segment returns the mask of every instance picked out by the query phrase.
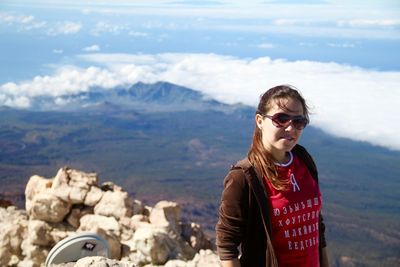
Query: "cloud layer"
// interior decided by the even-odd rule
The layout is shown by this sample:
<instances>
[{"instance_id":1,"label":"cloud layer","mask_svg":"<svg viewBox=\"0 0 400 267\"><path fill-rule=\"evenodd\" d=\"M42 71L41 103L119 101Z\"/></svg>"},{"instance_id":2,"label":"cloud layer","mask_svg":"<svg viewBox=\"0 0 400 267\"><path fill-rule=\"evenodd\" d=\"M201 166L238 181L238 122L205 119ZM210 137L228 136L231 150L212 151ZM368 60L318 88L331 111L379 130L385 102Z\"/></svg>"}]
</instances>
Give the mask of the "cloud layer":
<instances>
[{"instance_id":1,"label":"cloud layer","mask_svg":"<svg viewBox=\"0 0 400 267\"><path fill-rule=\"evenodd\" d=\"M342 1L338 0L313 2L303 1L284 2L274 1L262 1L250 3L239 1L217 1L221 4L213 4L209 1L199 5L190 1L127 1L118 1L114 3L107 3L96 1L88 1L84 4L80 1L60 1L53 3L44 0L42 5L31 6L27 3L20 3L21 7L29 7L38 14L39 19L31 14L24 14L4 11L0 12L0 25L13 26L20 30L25 31L42 29L42 33L53 36L57 35L76 34L83 30L91 35L100 36L108 34L130 36L147 37L150 31L162 30L166 31L185 30L190 29L198 31L209 30L227 32L233 32L283 34L312 37L340 37L352 39L376 39L399 40L400 19L398 15L399 5L387 0L376 3L358 4L351 1ZM40 6L46 6L45 12L50 8L68 10L68 20L51 21L54 19L45 14ZM11 5L11 10L16 8Z\"/></svg>"},{"instance_id":2,"label":"cloud layer","mask_svg":"<svg viewBox=\"0 0 400 267\"><path fill-rule=\"evenodd\" d=\"M94 87L101 87L106 90L119 86L128 86L139 81L151 83L158 81L167 81L192 88L225 103L242 103L254 106L257 104L259 95L267 89L278 84L291 84L299 88L312 108L312 125L338 136L364 141L394 149L400 150L400 124L396 123L399 115L395 110L400 100L400 72L384 72L333 63L306 61L273 60L267 57L248 59L212 54L177 54L140 55L136 54L86 54L78 57L94 66L86 68L81 68L74 66L66 66L59 68L52 76L37 76L31 80L19 83L7 83L0 86L0 105L28 108L32 97L43 96L57 97L87 91Z\"/></svg>"}]
</instances>

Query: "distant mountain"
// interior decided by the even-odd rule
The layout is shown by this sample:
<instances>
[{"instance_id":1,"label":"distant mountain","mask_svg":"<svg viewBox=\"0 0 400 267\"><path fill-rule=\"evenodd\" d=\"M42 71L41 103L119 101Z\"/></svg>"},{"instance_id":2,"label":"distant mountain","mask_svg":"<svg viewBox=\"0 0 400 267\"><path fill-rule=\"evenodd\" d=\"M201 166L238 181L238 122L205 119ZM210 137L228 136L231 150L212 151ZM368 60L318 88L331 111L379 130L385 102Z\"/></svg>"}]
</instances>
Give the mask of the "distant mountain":
<instances>
[{"instance_id":1,"label":"distant mountain","mask_svg":"<svg viewBox=\"0 0 400 267\"><path fill-rule=\"evenodd\" d=\"M228 105L214 100L206 96L201 93L188 88L165 82L158 82L154 84L147 84L139 82L128 88L115 88L111 89L93 88L88 92L84 92L56 97L55 98L47 96L32 99L32 106L31 110L44 111L48 110L59 111L96 110L134 110L144 112L173 112L189 110L196 110L198 111L211 110L226 112L231 112L237 108L236 106Z\"/></svg>"},{"instance_id":2,"label":"distant mountain","mask_svg":"<svg viewBox=\"0 0 400 267\"><path fill-rule=\"evenodd\" d=\"M0 198L23 204L25 184L31 175L36 174L46 177L52 177L55 171L66 165L79 170L98 173L102 181L111 180L125 188L132 195L153 204L160 199L169 199L180 202L186 214L206 227L211 235L216 221L223 179L232 163L245 156L250 143L254 124L254 108L239 105L233 106L220 103L190 89L167 83L145 84L139 83L127 88L116 88L112 90L96 90L74 96L69 105L59 110L17 110L3 107L0 114ZM399 250L400 244L400 199L399 194L400 152L329 135L311 126L305 129L301 141L309 150L317 162L323 198L323 211L326 219L328 243L332 266L398 266L400 262ZM42 103L53 103L48 99Z\"/></svg>"}]
</instances>

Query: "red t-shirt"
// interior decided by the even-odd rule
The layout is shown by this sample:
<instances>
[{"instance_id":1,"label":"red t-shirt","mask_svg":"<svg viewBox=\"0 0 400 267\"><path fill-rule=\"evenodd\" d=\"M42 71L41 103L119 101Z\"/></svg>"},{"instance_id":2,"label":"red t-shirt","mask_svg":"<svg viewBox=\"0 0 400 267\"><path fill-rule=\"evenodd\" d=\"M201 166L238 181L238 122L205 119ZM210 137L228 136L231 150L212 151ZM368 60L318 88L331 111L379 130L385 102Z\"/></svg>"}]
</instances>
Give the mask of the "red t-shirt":
<instances>
[{"instance_id":1,"label":"red t-shirt","mask_svg":"<svg viewBox=\"0 0 400 267\"><path fill-rule=\"evenodd\" d=\"M310 267L319 266L319 234L318 225L321 206L321 195L318 184L313 178L308 170L306 165L296 156L290 153L291 159L287 164L277 166L280 177L284 177L290 181L288 189L284 191L279 191L273 188L269 180L264 178L271 208L270 215L272 226L272 241L278 261L279 267L286 267L290 266L301 267Z\"/></svg>"}]
</instances>

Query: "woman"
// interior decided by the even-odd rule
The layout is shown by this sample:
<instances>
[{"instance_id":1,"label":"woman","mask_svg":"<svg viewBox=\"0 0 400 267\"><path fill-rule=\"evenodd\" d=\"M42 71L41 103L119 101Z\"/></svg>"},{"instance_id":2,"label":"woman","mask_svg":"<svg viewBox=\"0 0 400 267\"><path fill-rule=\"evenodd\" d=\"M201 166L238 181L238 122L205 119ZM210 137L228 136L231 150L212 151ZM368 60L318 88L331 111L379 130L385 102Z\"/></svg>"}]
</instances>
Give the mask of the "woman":
<instances>
[{"instance_id":1,"label":"woman","mask_svg":"<svg viewBox=\"0 0 400 267\"><path fill-rule=\"evenodd\" d=\"M299 267L328 266L324 232L325 228L320 214L321 204L321 195L318 184L317 170L311 157L304 148L297 144L303 130L309 122L308 109L304 99L297 90L290 86L282 85L270 89L261 96L255 118L256 123L252 143L246 158L238 162L225 177L221 203L219 220L216 227L217 235L217 248L223 267L235 267L294 266Z\"/></svg>"}]
</instances>

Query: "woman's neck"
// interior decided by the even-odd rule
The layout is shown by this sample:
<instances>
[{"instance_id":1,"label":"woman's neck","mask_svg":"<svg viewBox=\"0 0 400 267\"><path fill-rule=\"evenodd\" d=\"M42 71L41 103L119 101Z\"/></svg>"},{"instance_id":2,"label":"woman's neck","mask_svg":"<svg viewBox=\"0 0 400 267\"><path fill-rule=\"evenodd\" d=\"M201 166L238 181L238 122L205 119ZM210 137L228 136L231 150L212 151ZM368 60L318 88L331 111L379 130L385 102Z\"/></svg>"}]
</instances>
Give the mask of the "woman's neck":
<instances>
[{"instance_id":1,"label":"woman's neck","mask_svg":"<svg viewBox=\"0 0 400 267\"><path fill-rule=\"evenodd\" d=\"M290 160L290 156L289 152L285 152L287 151L280 153L275 153L273 156L276 162L276 163L280 164L284 164L288 162Z\"/></svg>"},{"instance_id":2,"label":"woman's neck","mask_svg":"<svg viewBox=\"0 0 400 267\"><path fill-rule=\"evenodd\" d=\"M282 161L278 161L280 162L276 161L275 164L275 165L284 167L288 166L292 163L293 159L293 155L292 152L286 152L286 156L284 160Z\"/></svg>"}]
</instances>

